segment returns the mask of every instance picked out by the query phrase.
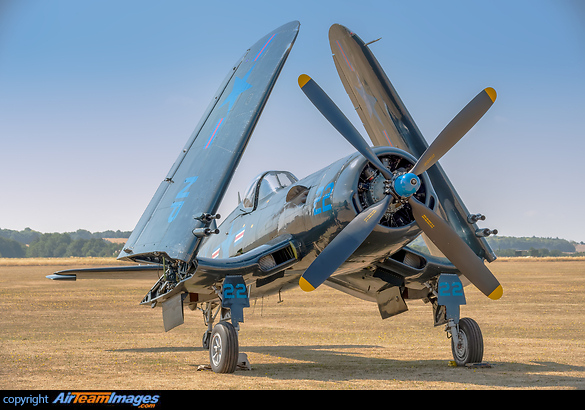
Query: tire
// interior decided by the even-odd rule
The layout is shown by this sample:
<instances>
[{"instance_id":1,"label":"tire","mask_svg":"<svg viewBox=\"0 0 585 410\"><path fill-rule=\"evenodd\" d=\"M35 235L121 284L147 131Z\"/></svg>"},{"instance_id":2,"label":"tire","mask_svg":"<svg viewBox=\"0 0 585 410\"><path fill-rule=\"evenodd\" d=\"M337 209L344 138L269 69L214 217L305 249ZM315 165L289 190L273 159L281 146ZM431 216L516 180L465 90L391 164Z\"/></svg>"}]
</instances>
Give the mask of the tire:
<instances>
[{"instance_id":1,"label":"tire","mask_svg":"<svg viewBox=\"0 0 585 410\"><path fill-rule=\"evenodd\" d=\"M236 369L239 350L237 332L231 323L227 322L219 322L214 328L212 332L209 344L209 350L210 364L213 371L217 373L233 373Z\"/></svg>"},{"instance_id":2,"label":"tire","mask_svg":"<svg viewBox=\"0 0 585 410\"><path fill-rule=\"evenodd\" d=\"M459 366L463 366L468 363L480 363L483 359L483 352L484 348L483 343L483 337L479 326L473 319L467 318L462 318L459 322L459 342L456 347L452 338L451 340L451 344L453 356L457 365Z\"/></svg>"}]
</instances>

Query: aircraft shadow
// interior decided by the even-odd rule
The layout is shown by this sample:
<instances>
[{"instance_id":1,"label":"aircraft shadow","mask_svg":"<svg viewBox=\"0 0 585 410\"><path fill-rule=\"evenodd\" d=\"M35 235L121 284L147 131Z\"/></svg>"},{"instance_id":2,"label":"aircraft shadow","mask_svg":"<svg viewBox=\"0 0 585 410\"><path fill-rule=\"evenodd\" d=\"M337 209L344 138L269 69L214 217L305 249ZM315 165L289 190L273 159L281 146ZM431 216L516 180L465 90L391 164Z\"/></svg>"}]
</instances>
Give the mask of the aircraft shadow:
<instances>
[{"instance_id":1,"label":"aircraft shadow","mask_svg":"<svg viewBox=\"0 0 585 410\"><path fill-rule=\"evenodd\" d=\"M105 350L108 352L115 352L138 353L177 353L181 352L186 353L190 352L205 351L204 347L173 347L163 346L165 347L141 348L116 349Z\"/></svg>"},{"instance_id":2,"label":"aircraft shadow","mask_svg":"<svg viewBox=\"0 0 585 410\"><path fill-rule=\"evenodd\" d=\"M240 351L248 354L252 365L252 372L236 371L236 375L242 376L251 375L272 379L287 380L305 379L318 381L373 380L395 380L405 382L445 382L471 384L481 387L534 388L552 386L566 386L585 389L585 381L582 376L585 366L542 361L529 363L491 362L492 368L472 370L465 368L447 366L450 358L435 360L403 360L392 358L369 357L367 350L383 348L375 345L309 345L305 346L241 346ZM152 347L108 350L114 352L157 353L197 352L206 351L201 347ZM266 355L279 358L290 359L290 363L254 363L254 354ZM194 367L205 363L197 363ZM411 386L405 383L405 388Z\"/></svg>"},{"instance_id":3,"label":"aircraft shadow","mask_svg":"<svg viewBox=\"0 0 585 410\"><path fill-rule=\"evenodd\" d=\"M395 380L407 382L450 382L489 387L528 388L553 386L569 386L585 389L585 380L582 376L585 366L550 362L513 363L507 362L490 362L492 368L474 369L447 366L452 357L440 360L405 360L375 357L368 357L366 350L382 347L373 345L323 345L321 346L250 346L242 347L242 352L264 354L296 360L292 363L252 364L252 368L269 378L283 379L298 379L299 373L294 369L302 371L304 378L319 381L337 381L359 379L368 380Z\"/></svg>"}]
</instances>

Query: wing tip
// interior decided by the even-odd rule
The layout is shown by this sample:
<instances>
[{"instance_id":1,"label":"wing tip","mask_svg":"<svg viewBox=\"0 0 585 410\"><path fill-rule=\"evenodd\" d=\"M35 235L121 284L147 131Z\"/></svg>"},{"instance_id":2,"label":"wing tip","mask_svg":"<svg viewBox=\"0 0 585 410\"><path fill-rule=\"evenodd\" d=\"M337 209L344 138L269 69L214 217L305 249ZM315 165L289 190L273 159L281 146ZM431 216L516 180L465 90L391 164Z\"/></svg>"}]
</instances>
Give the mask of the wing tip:
<instances>
[{"instance_id":1,"label":"wing tip","mask_svg":"<svg viewBox=\"0 0 585 410\"><path fill-rule=\"evenodd\" d=\"M64 274L54 273L56 274L48 275L45 277L48 279L54 280L69 281L76 281L76 275L74 274Z\"/></svg>"}]
</instances>

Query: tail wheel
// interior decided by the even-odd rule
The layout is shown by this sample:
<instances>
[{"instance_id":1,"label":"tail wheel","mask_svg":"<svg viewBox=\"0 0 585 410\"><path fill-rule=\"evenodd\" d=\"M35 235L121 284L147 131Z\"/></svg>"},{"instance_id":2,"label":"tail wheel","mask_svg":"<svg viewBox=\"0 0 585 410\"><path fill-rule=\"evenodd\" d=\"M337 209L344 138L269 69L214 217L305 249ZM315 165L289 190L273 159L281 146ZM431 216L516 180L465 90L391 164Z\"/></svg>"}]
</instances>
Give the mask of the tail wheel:
<instances>
[{"instance_id":1,"label":"tail wheel","mask_svg":"<svg viewBox=\"0 0 585 410\"><path fill-rule=\"evenodd\" d=\"M209 346L210 364L213 371L217 373L233 373L236 368L239 351L238 338L237 332L232 324L228 322L219 322L214 328L212 332Z\"/></svg>"},{"instance_id":2,"label":"tail wheel","mask_svg":"<svg viewBox=\"0 0 585 410\"><path fill-rule=\"evenodd\" d=\"M452 338L451 344L453 356L458 366L463 366L468 363L480 363L483 359L483 337L479 325L473 319L467 318L462 318L459 322L459 327L458 342L456 346Z\"/></svg>"}]
</instances>

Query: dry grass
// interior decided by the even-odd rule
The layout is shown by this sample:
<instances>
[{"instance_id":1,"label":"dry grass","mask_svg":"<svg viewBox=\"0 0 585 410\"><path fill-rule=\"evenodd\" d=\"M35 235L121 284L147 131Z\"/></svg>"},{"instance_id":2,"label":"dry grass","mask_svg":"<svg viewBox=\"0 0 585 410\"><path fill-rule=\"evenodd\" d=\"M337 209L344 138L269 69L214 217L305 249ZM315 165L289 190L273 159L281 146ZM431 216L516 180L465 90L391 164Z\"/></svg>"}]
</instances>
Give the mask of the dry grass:
<instances>
[{"instance_id":1,"label":"dry grass","mask_svg":"<svg viewBox=\"0 0 585 410\"><path fill-rule=\"evenodd\" d=\"M567 256L563 256L541 257L533 257L527 256L529 257L498 257L497 261L500 262L527 262L525 261L532 262L581 262L585 261L585 256L573 256L575 257Z\"/></svg>"},{"instance_id":2,"label":"dry grass","mask_svg":"<svg viewBox=\"0 0 585 410\"><path fill-rule=\"evenodd\" d=\"M585 261L543 263L530 260L493 262L490 267L504 285L504 298L492 302L470 286L466 288L468 305L462 307L462 315L475 318L482 328L485 341L484 360L493 364L493 368L472 370L448 367L451 358L450 346L442 327L432 327L431 307L419 301L409 302L410 311L382 322L374 304L361 301L325 287L309 294L296 290L283 294L284 303L278 303L278 296L250 302L240 334L241 351L248 354L254 370L225 375L196 371L198 365L208 363L208 353L199 346L204 328L200 312L185 311L186 323L166 334L162 327L161 310L140 306L139 302L157 277L143 278L135 274L127 279L54 282L43 278L52 271L73 267L69 265L0 267L0 389L389 389L585 389Z\"/></svg>"}]
</instances>

